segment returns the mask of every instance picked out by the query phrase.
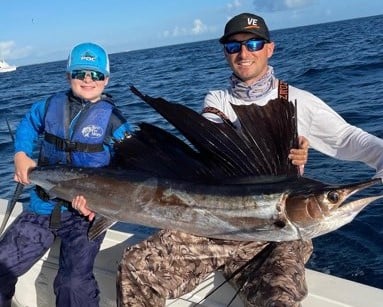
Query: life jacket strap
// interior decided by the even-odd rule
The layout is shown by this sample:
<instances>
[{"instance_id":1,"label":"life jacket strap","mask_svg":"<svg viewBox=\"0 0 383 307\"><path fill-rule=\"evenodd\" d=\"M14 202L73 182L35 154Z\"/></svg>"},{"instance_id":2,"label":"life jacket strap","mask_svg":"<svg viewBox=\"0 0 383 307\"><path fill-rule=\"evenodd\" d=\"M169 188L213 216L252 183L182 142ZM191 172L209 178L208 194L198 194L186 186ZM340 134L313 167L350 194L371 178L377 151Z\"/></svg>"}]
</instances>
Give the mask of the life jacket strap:
<instances>
[{"instance_id":1,"label":"life jacket strap","mask_svg":"<svg viewBox=\"0 0 383 307\"><path fill-rule=\"evenodd\" d=\"M44 136L44 140L49 143L52 144L58 149L65 152L71 152L75 151L80 152L100 152L104 150L103 145L104 144L90 144L77 142L73 142L69 140L61 138L50 133L46 132Z\"/></svg>"},{"instance_id":2,"label":"life jacket strap","mask_svg":"<svg viewBox=\"0 0 383 307\"><path fill-rule=\"evenodd\" d=\"M50 219L50 229L53 230L57 230L60 228L61 220L61 207L63 204L63 202L59 201L55 206L51 214Z\"/></svg>"}]
</instances>

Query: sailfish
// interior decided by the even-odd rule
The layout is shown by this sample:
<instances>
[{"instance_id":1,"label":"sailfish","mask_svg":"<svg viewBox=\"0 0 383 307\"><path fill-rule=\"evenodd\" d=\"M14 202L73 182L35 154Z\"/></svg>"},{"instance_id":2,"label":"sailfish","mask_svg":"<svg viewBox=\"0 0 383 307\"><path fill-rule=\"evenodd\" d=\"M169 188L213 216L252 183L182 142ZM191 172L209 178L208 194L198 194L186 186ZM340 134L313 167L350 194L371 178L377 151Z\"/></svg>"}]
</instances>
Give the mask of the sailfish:
<instances>
[{"instance_id":1,"label":"sailfish","mask_svg":"<svg viewBox=\"0 0 383 307\"><path fill-rule=\"evenodd\" d=\"M214 123L192 109L180 104L142 94L138 89L132 86L132 92L153 108L180 132L179 137L156 125L141 122L131 135L115 145L115 157L110 167L89 169L60 166L38 167L29 174L31 182L43 188L50 197L71 201L75 195L83 195L87 200L88 207L95 212L97 217L88 235L93 238L117 221L139 224L152 227L178 230L196 235L228 240L251 241L286 241L300 239L310 239L331 232L352 221L357 214L370 203L382 197L378 195L350 199L351 195L381 182L381 179L367 179L361 182L345 184L330 184L301 176L298 170L288 159L289 150L297 145L297 117L296 104L281 98L271 100L266 106L250 105L243 106L231 105L239 118L240 129L229 122Z\"/></svg>"}]
</instances>

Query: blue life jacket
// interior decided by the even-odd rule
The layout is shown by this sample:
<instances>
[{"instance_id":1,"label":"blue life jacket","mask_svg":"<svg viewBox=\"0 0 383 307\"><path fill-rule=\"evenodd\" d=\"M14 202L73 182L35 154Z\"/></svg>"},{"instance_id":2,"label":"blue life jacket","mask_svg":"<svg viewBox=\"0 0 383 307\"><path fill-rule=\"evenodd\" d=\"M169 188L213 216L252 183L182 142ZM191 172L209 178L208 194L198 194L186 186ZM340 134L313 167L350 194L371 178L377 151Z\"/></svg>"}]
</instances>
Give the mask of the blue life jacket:
<instances>
[{"instance_id":1,"label":"blue life jacket","mask_svg":"<svg viewBox=\"0 0 383 307\"><path fill-rule=\"evenodd\" d=\"M111 101L105 100L101 100L95 103L87 103L83 109L70 121L70 101L65 93L60 93L52 96L46 101L46 111L44 120L45 128L44 139L42 143L38 165L69 164L74 166L89 167L101 167L106 166L110 163L111 156L110 152L103 142L106 136L107 128L114 105ZM30 194L30 198L29 210L41 214L51 214L57 202L52 200L43 200L38 194L36 189L32 189ZM62 210L67 210L63 205Z\"/></svg>"},{"instance_id":2,"label":"blue life jacket","mask_svg":"<svg viewBox=\"0 0 383 307\"><path fill-rule=\"evenodd\" d=\"M46 111L45 118L45 133L40 155L40 164L44 165L61 164L70 164L74 166L89 167L100 167L108 165L110 161L110 151L103 146L105 135L112 111L114 106L111 102L103 100L93 103L88 103L70 123L69 114L69 102L66 95L63 93L52 96L49 100Z\"/></svg>"}]
</instances>

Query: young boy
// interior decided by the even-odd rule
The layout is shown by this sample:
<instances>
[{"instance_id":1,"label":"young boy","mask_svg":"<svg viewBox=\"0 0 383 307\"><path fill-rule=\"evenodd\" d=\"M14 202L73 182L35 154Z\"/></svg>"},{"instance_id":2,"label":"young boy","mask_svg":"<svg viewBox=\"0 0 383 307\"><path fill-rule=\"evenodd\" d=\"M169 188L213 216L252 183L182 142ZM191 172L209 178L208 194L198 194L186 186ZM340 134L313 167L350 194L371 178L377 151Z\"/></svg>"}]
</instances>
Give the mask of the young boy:
<instances>
[{"instance_id":1,"label":"young boy","mask_svg":"<svg viewBox=\"0 0 383 307\"><path fill-rule=\"evenodd\" d=\"M109 59L105 50L99 45L92 43L83 43L74 47L69 55L66 74L70 87L68 91L55 94L47 99L34 103L17 128L15 143L15 181L28 185L28 171L37 165L67 164L84 167L100 167L107 166L111 160L113 143L122 139L130 132L130 127L109 96L103 92L110 79ZM93 273L93 265L104 236L102 235L93 241L89 241L87 235L91 217L85 217L72 208L71 204L46 199L38 189L31 189L29 206L21 213L7 230L0 242L0 306L10 306L18 277L28 271L52 245L57 235L61 240L59 268L54 284L57 306L99 306L99 289ZM32 159L33 147L40 135L42 141L38 163ZM76 207L75 199L72 207Z\"/></svg>"}]
</instances>

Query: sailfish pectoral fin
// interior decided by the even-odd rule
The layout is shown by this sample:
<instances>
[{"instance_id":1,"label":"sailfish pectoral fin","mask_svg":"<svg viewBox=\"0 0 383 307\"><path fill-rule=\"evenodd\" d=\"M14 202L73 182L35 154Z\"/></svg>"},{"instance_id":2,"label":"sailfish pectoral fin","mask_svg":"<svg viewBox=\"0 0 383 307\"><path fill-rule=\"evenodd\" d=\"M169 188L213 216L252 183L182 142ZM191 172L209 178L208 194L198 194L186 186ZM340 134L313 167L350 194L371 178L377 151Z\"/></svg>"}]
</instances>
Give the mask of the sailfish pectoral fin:
<instances>
[{"instance_id":1,"label":"sailfish pectoral fin","mask_svg":"<svg viewBox=\"0 0 383 307\"><path fill-rule=\"evenodd\" d=\"M88 238L89 240L93 240L96 238L117 222L116 220L112 219L102 216L96 215L95 219L91 225L88 231Z\"/></svg>"}]
</instances>

